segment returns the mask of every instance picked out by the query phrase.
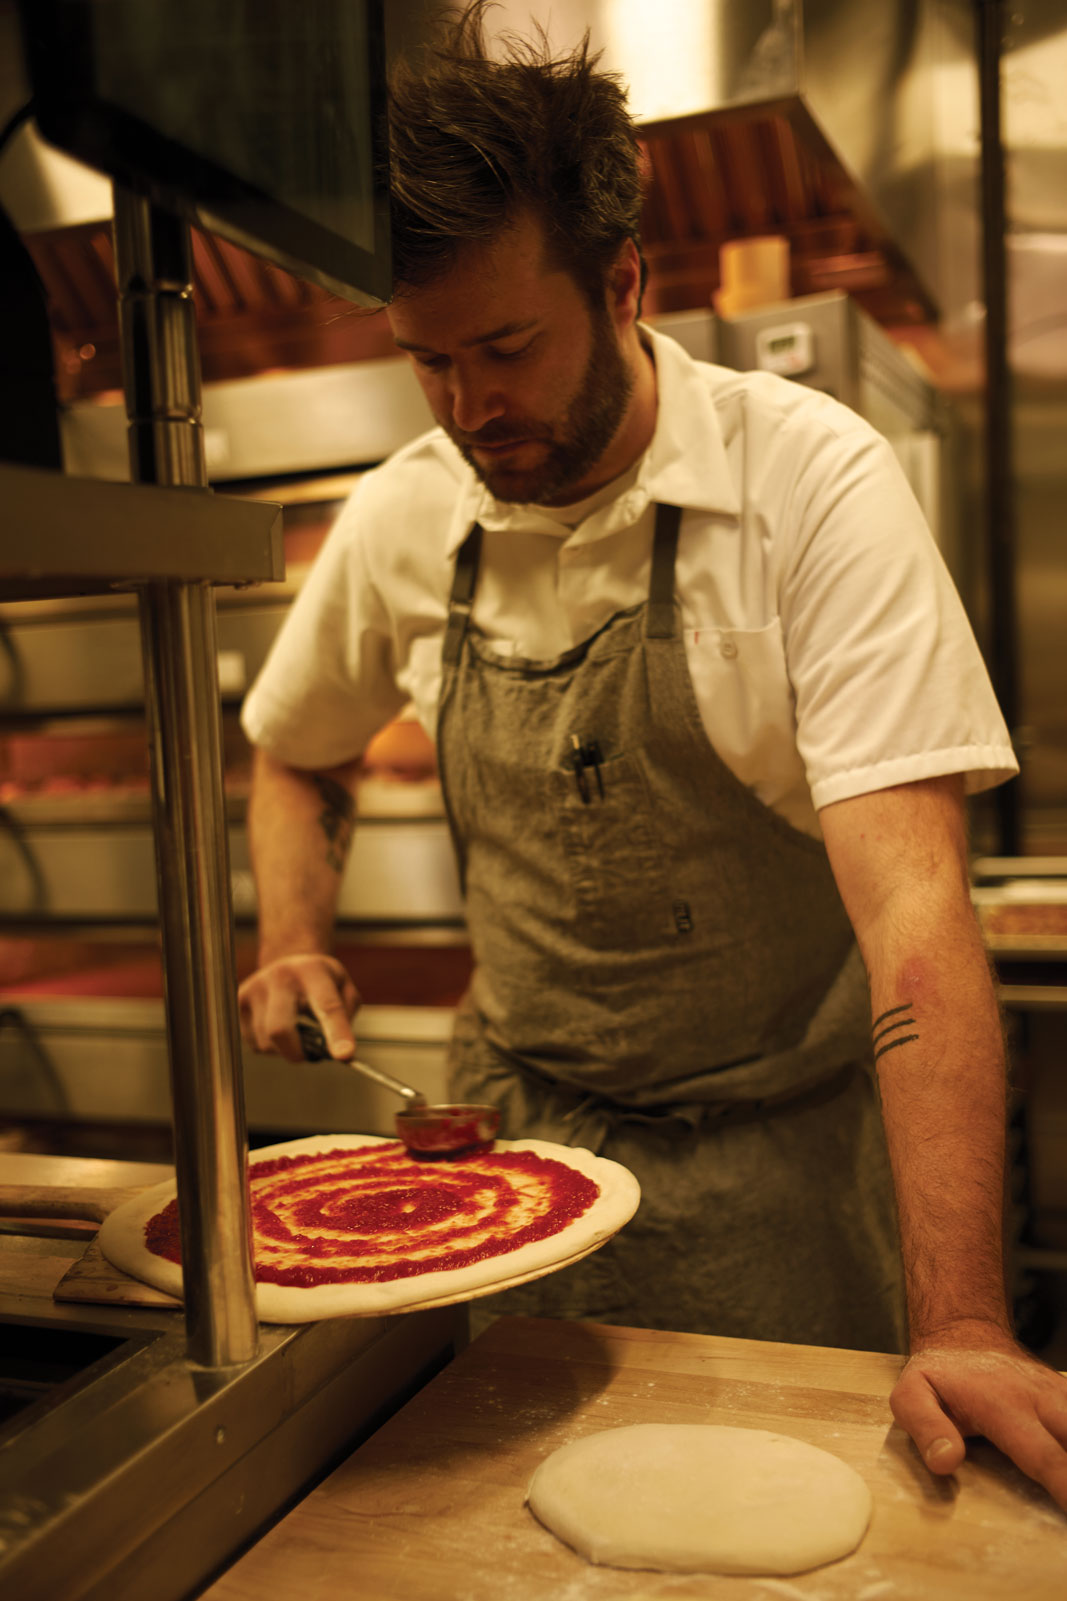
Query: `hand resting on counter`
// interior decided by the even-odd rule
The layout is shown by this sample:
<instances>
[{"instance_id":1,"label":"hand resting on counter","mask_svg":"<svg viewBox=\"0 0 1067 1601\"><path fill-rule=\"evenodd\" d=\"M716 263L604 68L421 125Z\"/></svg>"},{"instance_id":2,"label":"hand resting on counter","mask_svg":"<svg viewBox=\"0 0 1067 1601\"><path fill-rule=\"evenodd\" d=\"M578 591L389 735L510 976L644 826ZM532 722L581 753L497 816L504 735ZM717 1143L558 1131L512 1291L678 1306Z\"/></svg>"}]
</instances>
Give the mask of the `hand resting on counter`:
<instances>
[{"instance_id":1,"label":"hand resting on counter","mask_svg":"<svg viewBox=\"0 0 1067 1601\"><path fill-rule=\"evenodd\" d=\"M895 1419L912 1438L929 1470L940 1475L953 1474L965 1457L965 1438L982 1435L1011 1459L1023 1472L1043 1486L1058 1504L1067 1511L1067 1379L1025 1351L999 1326L967 1321L931 1336L911 1356L889 1399Z\"/></svg>"}]
</instances>

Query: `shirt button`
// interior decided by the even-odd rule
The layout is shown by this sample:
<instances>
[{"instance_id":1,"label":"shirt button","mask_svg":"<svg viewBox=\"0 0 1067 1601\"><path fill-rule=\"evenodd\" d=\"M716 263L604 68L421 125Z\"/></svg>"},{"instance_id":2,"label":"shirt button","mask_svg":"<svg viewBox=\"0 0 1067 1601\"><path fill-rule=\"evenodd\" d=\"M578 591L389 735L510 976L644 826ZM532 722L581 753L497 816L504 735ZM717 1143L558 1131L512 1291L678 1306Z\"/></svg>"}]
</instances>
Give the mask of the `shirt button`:
<instances>
[{"instance_id":1,"label":"shirt button","mask_svg":"<svg viewBox=\"0 0 1067 1601\"><path fill-rule=\"evenodd\" d=\"M729 659L733 659L737 657L738 653L738 648L735 642L729 639L724 639L721 644L720 649L722 657Z\"/></svg>"}]
</instances>

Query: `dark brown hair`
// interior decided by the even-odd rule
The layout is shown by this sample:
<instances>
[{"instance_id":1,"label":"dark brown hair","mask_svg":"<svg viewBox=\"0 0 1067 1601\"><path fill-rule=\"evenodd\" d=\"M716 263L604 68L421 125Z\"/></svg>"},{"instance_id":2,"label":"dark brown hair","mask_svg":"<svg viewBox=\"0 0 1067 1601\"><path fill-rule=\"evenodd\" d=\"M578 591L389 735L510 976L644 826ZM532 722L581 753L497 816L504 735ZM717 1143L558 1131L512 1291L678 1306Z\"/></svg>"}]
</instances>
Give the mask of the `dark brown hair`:
<instances>
[{"instance_id":1,"label":"dark brown hair","mask_svg":"<svg viewBox=\"0 0 1067 1601\"><path fill-rule=\"evenodd\" d=\"M543 225L552 261L569 272L593 304L602 304L608 273L627 238L637 243L643 186L638 143L619 77L596 69L600 54L590 54L588 33L572 53L553 57L543 29L533 41L502 35L499 54L489 55L484 35L485 0L473 0L416 59L401 60L392 71L390 89L390 175L395 277L400 288L422 286L449 270L463 244L492 239L524 210L533 210Z\"/></svg>"}]
</instances>

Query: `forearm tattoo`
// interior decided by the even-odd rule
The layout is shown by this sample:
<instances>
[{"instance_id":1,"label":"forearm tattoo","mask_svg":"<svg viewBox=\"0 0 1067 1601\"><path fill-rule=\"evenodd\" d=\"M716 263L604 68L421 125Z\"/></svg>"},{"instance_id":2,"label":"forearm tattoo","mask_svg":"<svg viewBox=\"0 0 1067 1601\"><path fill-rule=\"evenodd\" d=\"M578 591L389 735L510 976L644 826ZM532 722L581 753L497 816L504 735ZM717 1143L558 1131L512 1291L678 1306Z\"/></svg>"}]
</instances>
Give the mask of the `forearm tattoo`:
<instances>
[{"instance_id":1,"label":"forearm tattoo","mask_svg":"<svg viewBox=\"0 0 1067 1601\"><path fill-rule=\"evenodd\" d=\"M916 1028L916 1019L912 1014L912 1007L910 1002L889 1009L874 1021L873 1032L874 1059L876 1060L889 1051L919 1039L918 1032L905 1033L900 1031Z\"/></svg>"},{"instance_id":2,"label":"forearm tattoo","mask_svg":"<svg viewBox=\"0 0 1067 1601\"><path fill-rule=\"evenodd\" d=\"M343 872L353 829L355 813L354 801L348 790L339 781L314 773L313 778L323 803L323 809L317 819L327 841L326 861L339 874Z\"/></svg>"}]
</instances>

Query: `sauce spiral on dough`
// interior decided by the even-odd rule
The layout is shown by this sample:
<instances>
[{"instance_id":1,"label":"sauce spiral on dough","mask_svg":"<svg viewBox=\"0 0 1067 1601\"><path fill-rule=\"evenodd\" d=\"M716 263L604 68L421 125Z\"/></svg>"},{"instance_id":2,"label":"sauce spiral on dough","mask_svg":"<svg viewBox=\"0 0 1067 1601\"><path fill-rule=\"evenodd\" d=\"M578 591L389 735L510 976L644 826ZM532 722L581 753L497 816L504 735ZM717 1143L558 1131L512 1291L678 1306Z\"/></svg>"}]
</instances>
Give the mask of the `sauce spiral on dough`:
<instances>
[{"instance_id":1,"label":"sauce spiral on dough","mask_svg":"<svg viewBox=\"0 0 1067 1601\"><path fill-rule=\"evenodd\" d=\"M485 1152L432 1165L412 1159L400 1141L312 1154L285 1156L251 1164L249 1171L255 1277L260 1282L303 1288L326 1284L380 1282L457 1268L513 1252L521 1246L556 1234L584 1213L600 1193L596 1182L560 1162L529 1151ZM145 1243L151 1252L177 1263L180 1259L177 1203L175 1199L145 1224Z\"/></svg>"}]
</instances>

